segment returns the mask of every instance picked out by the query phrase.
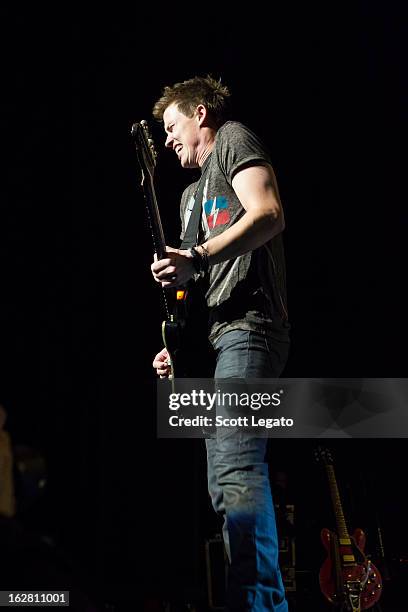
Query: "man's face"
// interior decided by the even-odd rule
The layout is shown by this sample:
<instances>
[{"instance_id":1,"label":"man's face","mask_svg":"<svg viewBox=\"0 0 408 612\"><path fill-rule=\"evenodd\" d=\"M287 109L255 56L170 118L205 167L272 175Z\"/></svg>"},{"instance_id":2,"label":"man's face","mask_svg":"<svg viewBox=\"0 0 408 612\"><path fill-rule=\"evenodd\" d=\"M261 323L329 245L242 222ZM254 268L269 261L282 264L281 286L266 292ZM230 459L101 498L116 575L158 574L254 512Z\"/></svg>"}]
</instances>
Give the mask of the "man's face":
<instances>
[{"instance_id":1,"label":"man's face","mask_svg":"<svg viewBox=\"0 0 408 612\"><path fill-rule=\"evenodd\" d=\"M191 119L179 111L176 104L171 104L164 112L163 116L164 126L167 136L165 146L173 149L177 155L183 168L193 168L198 167L198 163L197 158L200 132L198 118L195 114Z\"/></svg>"}]
</instances>

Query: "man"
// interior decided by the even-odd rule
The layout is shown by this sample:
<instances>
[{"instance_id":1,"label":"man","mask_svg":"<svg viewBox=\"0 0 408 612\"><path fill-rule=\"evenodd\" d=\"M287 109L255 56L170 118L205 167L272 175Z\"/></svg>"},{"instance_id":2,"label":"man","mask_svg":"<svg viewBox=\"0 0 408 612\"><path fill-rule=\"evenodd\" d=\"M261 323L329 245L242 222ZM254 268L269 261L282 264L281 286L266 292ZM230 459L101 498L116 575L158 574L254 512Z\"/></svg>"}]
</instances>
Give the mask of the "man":
<instances>
[{"instance_id":1,"label":"man","mask_svg":"<svg viewBox=\"0 0 408 612\"><path fill-rule=\"evenodd\" d=\"M268 154L258 138L241 123L224 120L229 90L219 82L208 76L194 78L165 89L153 109L154 118L163 121L167 136L165 145L176 153L183 168L201 168L203 175L202 215L198 244L192 249L167 248L168 257L152 263L153 278L165 288L181 286L199 273L209 278L206 296L209 313L209 338L216 352L215 379L276 377L280 375L286 362L289 342L286 301L284 257L280 233L284 228L284 219L275 178ZM287 612L287 605L278 564L278 542L265 453L266 439L249 436L238 429L225 435L221 432L206 440L209 490L214 509L224 517L224 541L230 564L228 579L227 604L230 611L246 610ZM194 183L183 192L181 203L182 236L184 236L198 186ZM159 376L169 376L171 372L167 353L164 348L155 358L153 364Z\"/></svg>"}]
</instances>

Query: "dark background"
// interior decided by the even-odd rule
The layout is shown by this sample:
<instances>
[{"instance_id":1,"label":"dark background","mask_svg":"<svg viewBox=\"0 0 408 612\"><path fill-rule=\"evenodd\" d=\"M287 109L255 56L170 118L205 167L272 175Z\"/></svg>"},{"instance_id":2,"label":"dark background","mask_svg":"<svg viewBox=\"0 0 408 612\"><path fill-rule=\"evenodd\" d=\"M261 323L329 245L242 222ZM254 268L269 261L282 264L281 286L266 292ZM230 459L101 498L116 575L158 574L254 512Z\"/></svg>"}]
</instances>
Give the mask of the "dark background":
<instances>
[{"instance_id":1,"label":"dark background","mask_svg":"<svg viewBox=\"0 0 408 612\"><path fill-rule=\"evenodd\" d=\"M161 346L159 294L150 276L151 246L130 127L133 121L151 117L151 108L164 86L202 73L220 77L232 90L235 116L259 134L270 149L285 211L289 309L292 326L292 352L284 375L295 377L402 377L406 375L404 282L407 217L405 203L403 111L406 107L405 32L402 3L357 2L349 6L285 8L278 2L247 14L205 7L109 10L67 16L38 12L4 15L3 85L1 121L5 171L1 186L1 376L0 399L8 413L8 429L16 446L27 445L45 458L49 485L38 499L22 485L18 519L29 533L49 534L67 565L66 572L102 601L115 601L120 593L179 592L204 580L195 551L218 529L206 497L204 449L195 442L155 439L155 382L150 363ZM406 440L331 440L352 525L368 529L372 550L377 548L375 514L380 516L392 578L389 593L402 581L408 548L401 494ZM287 474L286 500L296 503L298 567L315 573L324 558L318 531L332 520L326 485L313 462L314 440L274 440L270 457L272 481ZM163 150L164 137L160 124L151 124L159 153L156 187L168 244L177 245L179 232L178 200L182 189L197 176L180 170L176 157Z\"/></svg>"}]
</instances>

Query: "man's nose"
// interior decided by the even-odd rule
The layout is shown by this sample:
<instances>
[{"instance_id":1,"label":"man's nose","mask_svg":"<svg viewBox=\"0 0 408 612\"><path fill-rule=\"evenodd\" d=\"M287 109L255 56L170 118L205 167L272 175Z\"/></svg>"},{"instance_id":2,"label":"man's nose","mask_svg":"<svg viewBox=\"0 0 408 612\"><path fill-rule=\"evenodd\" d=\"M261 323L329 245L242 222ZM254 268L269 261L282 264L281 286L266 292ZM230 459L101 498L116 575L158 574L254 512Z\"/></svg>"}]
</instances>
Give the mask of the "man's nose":
<instances>
[{"instance_id":1,"label":"man's nose","mask_svg":"<svg viewBox=\"0 0 408 612\"><path fill-rule=\"evenodd\" d=\"M165 143L165 147L169 147L172 148L172 144L174 139L173 138L170 134L168 134Z\"/></svg>"}]
</instances>

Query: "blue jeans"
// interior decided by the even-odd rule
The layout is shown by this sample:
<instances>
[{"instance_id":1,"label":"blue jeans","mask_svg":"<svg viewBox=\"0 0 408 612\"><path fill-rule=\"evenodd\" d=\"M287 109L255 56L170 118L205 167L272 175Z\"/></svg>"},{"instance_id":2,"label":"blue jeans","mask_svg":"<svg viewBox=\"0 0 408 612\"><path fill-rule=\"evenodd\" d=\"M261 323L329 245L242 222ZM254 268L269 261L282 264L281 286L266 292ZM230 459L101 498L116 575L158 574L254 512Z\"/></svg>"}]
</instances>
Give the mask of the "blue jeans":
<instances>
[{"instance_id":1,"label":"blue jeans","mask_svg":"<svg viewBox=\"0 0 408 612\"><path fill-rule=\"evenodd\" d=\"M227 607L229 612L247 611L256 612L287 612L288 608L278 562L278 539L267 464L265 458L267 439L252 437L237 428L219 428L212 438L206 440L208 468L208 485L213 507L224 519L223 534L226 551L230 562L228 574ZM279 376L287 359L288 343L268 339L257 332L234 330L223 334L216 343L217 359L215 379L238 378L275 378Z\"/></svg>"}]
</instances>

